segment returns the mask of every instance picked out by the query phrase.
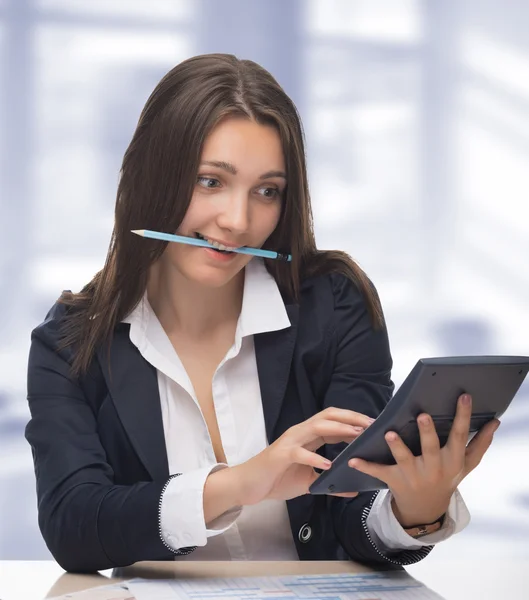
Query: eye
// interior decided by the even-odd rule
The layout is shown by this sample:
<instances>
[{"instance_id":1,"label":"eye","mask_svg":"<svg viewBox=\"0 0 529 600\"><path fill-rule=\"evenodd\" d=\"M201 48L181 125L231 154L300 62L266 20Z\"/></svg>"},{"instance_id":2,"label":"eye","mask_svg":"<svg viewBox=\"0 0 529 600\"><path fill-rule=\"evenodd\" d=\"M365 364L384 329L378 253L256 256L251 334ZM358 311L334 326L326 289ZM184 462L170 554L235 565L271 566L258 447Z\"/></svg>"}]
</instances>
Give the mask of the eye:
<instances>
[{"instance_id":1,"label":"eye","mask_svg":"<svg viewBox=\"0 0 529 600\"><path fill-rule=\"evenodd\" d=\"M263 188L259 188L259 192L265 192L260 195L262 195L267 199L274 199L280 196L281 194L279 190L277 188L273 187L261 187Z\"/></svg>"},{"instance_id":2,"label":"eye","mask_svg":"<svg viewBox=\"0 0 529 600\"><path fill-rule=\"evenodd\" d=\"M215 184L220 184L219 180L215 178L206 176L198 176L197 179L197 183L203 187L210 189L212 189L217 187L219 186Z\"/></svg>"}]
</instances>

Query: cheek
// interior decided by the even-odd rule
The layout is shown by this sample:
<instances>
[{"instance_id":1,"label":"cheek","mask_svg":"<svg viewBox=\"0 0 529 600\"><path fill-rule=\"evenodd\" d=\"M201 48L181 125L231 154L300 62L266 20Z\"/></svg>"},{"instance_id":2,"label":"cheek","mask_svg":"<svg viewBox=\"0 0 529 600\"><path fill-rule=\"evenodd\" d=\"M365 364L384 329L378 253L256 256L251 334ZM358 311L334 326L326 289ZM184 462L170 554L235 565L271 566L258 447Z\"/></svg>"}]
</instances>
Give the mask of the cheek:
<instances>
[{"instance_id":1,"label":"cheek","mask_svg":"<svg viewBox=\"0 0 529 600\"><path fill-rule=\"evenodd\" d=\"M193 229L193 223L196 222L196 219L193 219L193 215L188 212L185 216L180 225L175 233L181 235L188 235Z\"/></svg>"},{"instance_id":2,"label":"cheek","mask_svg":"<svg viewBox=\"0 0 529 600\"><path fill-rule=\"evenodd\" d=\"M278 203L274 205L268 207L266 213L259 215L256 222L258 223L262 233L261 234L265 239L271 235L276 228L279 222L281 214L281 205L282 204Z\"/></svg>"},{"instance_id":3,"label":"cheek","mask_svg":"<svg viewBox=\"0 0 529 600\"><path fill-rule=\"evenodd\" d=\"M186 262L187 255L192 247L184 244L176 243L169 243L166 249L163 257L165 262L174 265L178 265Z\"/></svg>"},{"instance_id":4,"label":"cheek","mask_svg":"<svg viewBox=\"0 0 529 600\"><path fill-rule=\"evenodd\" d=\"M194 194L189 205L182 221L176 233L186 235L198 228L201 220L202 221L209 216L206 213L207 207L199 202L199 198Z\"/></svg>"}]
</instances>

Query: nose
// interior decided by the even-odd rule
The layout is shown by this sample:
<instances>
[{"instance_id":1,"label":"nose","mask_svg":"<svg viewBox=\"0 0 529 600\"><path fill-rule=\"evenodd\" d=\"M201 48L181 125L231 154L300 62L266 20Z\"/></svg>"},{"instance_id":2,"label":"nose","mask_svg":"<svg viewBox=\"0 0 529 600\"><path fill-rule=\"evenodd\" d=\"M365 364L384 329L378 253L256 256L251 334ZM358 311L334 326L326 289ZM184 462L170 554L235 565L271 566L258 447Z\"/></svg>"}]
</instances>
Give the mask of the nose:
<instances>
[{"instance_id":1,"label":"nose","mask_svg":"<svg viewBox=\"0 0 529 600\"><path fill-rule=\"evenodd\" d=\"M245 192L233 192L226 197L226 201L222 203L222 206L217 219L218 224L220 228L228 230L235 234L241 234L247 232L249 225L249 212L250 208L247 193Z\"/></svg>"}]
</instances>

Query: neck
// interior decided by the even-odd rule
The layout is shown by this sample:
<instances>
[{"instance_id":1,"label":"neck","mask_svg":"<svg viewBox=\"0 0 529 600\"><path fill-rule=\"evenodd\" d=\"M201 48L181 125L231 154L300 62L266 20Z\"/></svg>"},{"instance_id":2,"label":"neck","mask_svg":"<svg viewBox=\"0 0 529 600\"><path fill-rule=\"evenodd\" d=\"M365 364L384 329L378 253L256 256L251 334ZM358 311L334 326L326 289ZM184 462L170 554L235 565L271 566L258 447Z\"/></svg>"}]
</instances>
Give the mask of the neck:
<instances>
[{"instance_id":1,"label":"neck","mask_svg":"<svg viewBox=\"0 0 529 600\"><path fill-rule=\"evenodd\" d=\"M212 337L222 328L235 325L241 313L244 283L244 269L223 287L213 289L203 286L184 277L173 268L159 261L151 266L147 288L147 294L149 302L164 329L169 336L176 334L192 337L196 340Z\"/></svg>"}]
</instances>

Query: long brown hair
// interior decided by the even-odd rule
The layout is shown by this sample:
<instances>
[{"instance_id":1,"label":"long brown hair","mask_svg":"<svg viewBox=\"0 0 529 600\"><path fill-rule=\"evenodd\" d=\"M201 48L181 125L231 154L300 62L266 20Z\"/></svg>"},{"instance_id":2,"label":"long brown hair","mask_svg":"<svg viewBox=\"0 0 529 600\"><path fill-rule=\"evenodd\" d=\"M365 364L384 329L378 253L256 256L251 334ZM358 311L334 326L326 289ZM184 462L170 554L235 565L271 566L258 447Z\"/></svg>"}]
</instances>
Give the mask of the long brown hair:
<instances>
[{"instance_id":1,"label":"long brown hair","mask_svg":"<svg viewBox=\"0 0 529 600\"><path fill-rule=\"evenodd\" d=\"M63 328L63 347L75 345L75 356L72 366L74 374L80 375L86 371L97 347L111 339L114 328L139 302L146 289L149 268L164 252L167 242L140 238L130 233L134 228L175 232L182 221L191 200L204 141L216 124L226 115L243 115L261 124L273 125L280 135L287 169L287 184L280 221L264 247L293 254L291 263L265 259L266 266L286 299L299 300L300 283L304 278L332 271L344 274L354 282L364 295L375 327L382 326L383 319L378 297L363 271L346 253L339 251L319 251L316 247L306 169L303 129L296 107L270 73L252 61L225 54L211 54L193 57L179 64L163 77L147 100L122 164L115 208L115 223L104 268L77 294L64 293L59 300L69 306Z\"/></svg>"}]
</instances>

